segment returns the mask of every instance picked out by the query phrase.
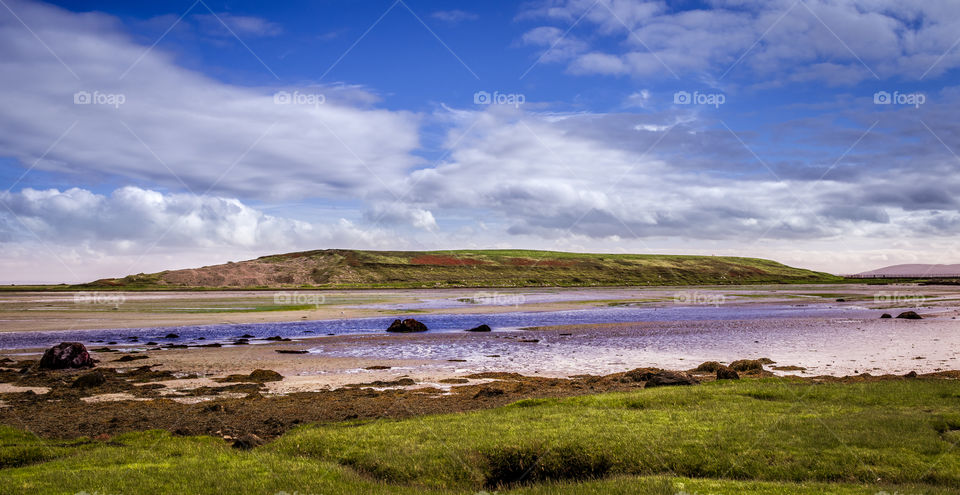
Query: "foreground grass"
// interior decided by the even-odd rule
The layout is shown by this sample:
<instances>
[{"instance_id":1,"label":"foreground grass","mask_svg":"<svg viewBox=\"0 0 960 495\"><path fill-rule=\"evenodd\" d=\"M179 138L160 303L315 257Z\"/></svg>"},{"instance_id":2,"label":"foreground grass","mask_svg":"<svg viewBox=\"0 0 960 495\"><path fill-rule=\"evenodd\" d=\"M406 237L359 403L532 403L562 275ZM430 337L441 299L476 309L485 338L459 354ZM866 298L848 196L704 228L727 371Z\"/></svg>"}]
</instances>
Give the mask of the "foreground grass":
<instances>
[{"instance_id":1,"label":"foreground grass","mask_svg":"<svg viewBox=\"0 0 960 495\"><path fill-rule=\"evenodd\" d=\"M120 435L108 441L45 441L12 429L0 429L0 484L3 493L242 493L475 493L481 490L530 494L567 493L695 494L742 493L796 494L833 493L958 493L960 485L960 385L951 381L904 380L856 384L813 384L767 379L559 399L527 400L493 410L405 419L304 426L253 452L231 450L222 440L206 437L178 438L158 431Z\"/></svg>"}]
</instances>

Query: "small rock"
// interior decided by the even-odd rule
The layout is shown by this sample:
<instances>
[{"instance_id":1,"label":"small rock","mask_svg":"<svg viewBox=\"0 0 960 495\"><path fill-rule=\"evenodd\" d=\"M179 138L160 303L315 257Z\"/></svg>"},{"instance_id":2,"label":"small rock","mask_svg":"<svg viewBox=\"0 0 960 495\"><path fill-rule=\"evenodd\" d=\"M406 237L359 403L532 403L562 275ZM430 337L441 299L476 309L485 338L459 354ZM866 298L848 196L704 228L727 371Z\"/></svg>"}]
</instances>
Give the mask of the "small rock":
<instances>
[{"instance_id":1,"label":"small rock","mask_svg":"<svg viewBox=\"0 0 960 495\"><path fill-rule=\"evenodd\" d=\"M403 320L395 319L386 331L388 332L401 333L426 332L428 329L425 324L414 319L410 318Z\"/></svg>"},{"instance_id":2,"label":"small rock","mask_svg":"<svg viewBox=\"0 0 960 495\"><path fill-rule=\"evenodd\" d=\"M904 375L905 378L916 378L918 375L916 371L912 371Z\"/></svg>"},{"instance_id":3,"label":"small rock","mask_svg":"<svg viewBox=\"0 0 960 495\"><path fill-rule=\"evenodd\" d=\"M666 370L660 370L646 376L645 387L672 386L694 385L699 383L699 381L686 373Z\"/></svg>"},{"instance_id":4,"label":"small rock","mask_svg":"<svg viewBox=\"0 0 960 495\"><path fill-rule=\"evenodd\" d=\"M892 318L892 315L888 313L884 313L879 317L882 319L888 319Z\"/></svg>"},{"instance_id":5,"label":"small rock","mask_svg":"<svg viewBox=\"0 0 960 495\"><path fill-rule=\"evenodd\" d=\"M266 442L256 435L251 433L249 433L233 440L232 447L243 450L249 450L262 445Z\"/></svg>"},{"instance_id":6,"label":"small rock","mask_svg":"<svg viewBox=\"0 0 960 495\"><path fill-rule=\"evenodd\" d=\"M178 339L179 337L179 335L174 333L169 333L163 338L170 339Z\"/></svg>"},{"instance_id":7,"label":"small rock","mask_svg":"<svg viewBox=\"0 0 960 495\"><path fill-rule=\"evenodd\" d=\"M133 355L129 354L121 357L113 361L116 362L128 362L138 360L148 359L150 357L146 355Z\"/></svg>"},{"instance_id":8,"label":"small rock","mask_svg":"<svg viewBox=\"0 0 960 495\"><path fill-rule=\"evenodd\" d=\"M491 328L488 325L484 324L479 325L479 326L466 330L468 332L491 332Z\"/></svg>"},{"instance_id":9,"label":"small rock","mask_svg":"<svg viewBox=\"0 0 960 495\"><path fill-rule=\"evenodd\" d=\"M902 313L901 313L895 318L902 319L907 319L916 320L923 319L920 315L913 311L907 311Z\"/></svg>"}]
</instances>

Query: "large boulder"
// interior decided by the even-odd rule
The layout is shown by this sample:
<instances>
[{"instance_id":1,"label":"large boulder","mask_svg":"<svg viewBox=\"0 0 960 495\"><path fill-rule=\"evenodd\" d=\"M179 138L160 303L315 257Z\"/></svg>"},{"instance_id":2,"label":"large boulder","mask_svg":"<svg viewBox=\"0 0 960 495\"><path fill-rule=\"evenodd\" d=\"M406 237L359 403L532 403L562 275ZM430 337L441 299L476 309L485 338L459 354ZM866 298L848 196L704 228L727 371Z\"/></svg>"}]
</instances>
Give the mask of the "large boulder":
<instances>
[{"instance_id":1,"label":"large boulder","mask_svg":"<svg viewBox=\"0 0 960 495\"><path fill-rule=\"evenodd\" d=\"M424 324L414 319L413 318L401 320L397 319L391 324L387 330L387 332L402 333L425 332L429 329Z\"/></svg>"},{"instance_id":2,"label":"large boulder","mask_svg":"<svg viewBox=\"0 0 960 495\"><path fill-rule=\"evenodd\" d=\"M39 367L43 369L72 369L93 367L96 363L91 357L84 345L78 342L63 342L46 350L39 363Z\"/></svg>"}]
</instances>

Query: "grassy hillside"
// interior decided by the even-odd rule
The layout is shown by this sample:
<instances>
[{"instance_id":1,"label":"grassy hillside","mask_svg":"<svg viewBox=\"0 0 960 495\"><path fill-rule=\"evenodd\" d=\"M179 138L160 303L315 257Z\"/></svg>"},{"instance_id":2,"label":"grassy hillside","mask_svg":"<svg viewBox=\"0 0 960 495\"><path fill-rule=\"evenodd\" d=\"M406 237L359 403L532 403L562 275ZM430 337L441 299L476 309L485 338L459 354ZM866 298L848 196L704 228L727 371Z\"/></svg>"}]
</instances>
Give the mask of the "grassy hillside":
<instances>
[{"instance_id":1,"label":"grassy hillside","mask_svg":"<svg viewBox=\"0 0 960 495\"><path fill-rule=\"evenodd\" d=\"M303 287L334 288L538 287L543 286L609 286L786 283L812 283L841 281L841 277L790 267L770 260L734 257L573 253L523 250L390 251L318 250L260 257L254 260L198 268L128 276L123 278L99 280L83 287L136 289L141 288L299 288Z\"/></svg>"},{"instance_id":2,"label":"grassy hillside","mask_svg":"<svg viewBox=\"0 0 960 495\"><path fill-rule=\"evenodd\" d=\"M513 494L807 494L946 494L960 491L960 415L956 406L960 393L956 380L895 380L849 384L821 384L785 379L718 381L694 387L671 387L561 399L528 399L500 408L467 413L309 425L295 429L271 443L251 451L235 451L222 439L210 437L178 437L159 430L93 439L44 439L7 427L0 427L0 483L3 493L36 495L69 493L134 494L365 494L369 493L426 494L498 493Z\"/></svg>"}]
</instances>

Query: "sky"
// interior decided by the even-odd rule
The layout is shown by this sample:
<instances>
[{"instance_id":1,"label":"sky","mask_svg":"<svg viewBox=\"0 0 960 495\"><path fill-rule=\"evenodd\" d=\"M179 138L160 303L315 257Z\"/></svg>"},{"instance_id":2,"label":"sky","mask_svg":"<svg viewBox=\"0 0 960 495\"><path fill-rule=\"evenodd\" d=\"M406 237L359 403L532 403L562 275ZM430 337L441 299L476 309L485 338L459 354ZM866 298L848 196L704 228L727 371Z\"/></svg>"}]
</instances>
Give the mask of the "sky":
<instances>
[{"instance_id":1,"label":"sky","mask_svg":"<svg viewBox=\"0 0 960 495\"><path fill-rule=\"evenodd\" d=\"M953 0L712 0L708 1L580 0L505 1L337 0L270 2L198 0L158 2L0 0L0 283L61 283L237 261L273 253L332 248L411 250L428 249L523 248L592 252L729 255L770 258L794 266L845 274L901 263L960 263L960 118L960 3Z\"/></svg>"}]
</instances>

